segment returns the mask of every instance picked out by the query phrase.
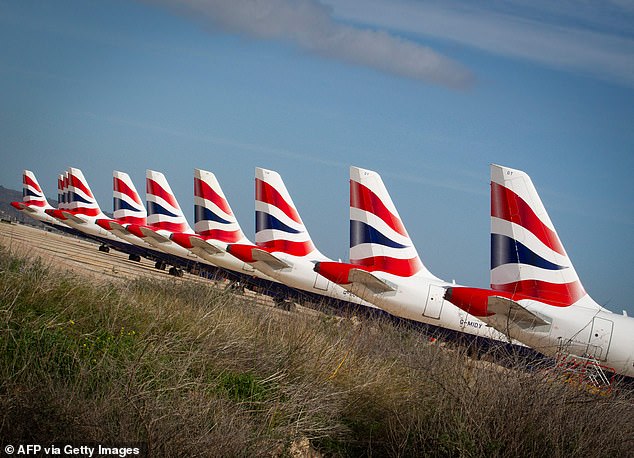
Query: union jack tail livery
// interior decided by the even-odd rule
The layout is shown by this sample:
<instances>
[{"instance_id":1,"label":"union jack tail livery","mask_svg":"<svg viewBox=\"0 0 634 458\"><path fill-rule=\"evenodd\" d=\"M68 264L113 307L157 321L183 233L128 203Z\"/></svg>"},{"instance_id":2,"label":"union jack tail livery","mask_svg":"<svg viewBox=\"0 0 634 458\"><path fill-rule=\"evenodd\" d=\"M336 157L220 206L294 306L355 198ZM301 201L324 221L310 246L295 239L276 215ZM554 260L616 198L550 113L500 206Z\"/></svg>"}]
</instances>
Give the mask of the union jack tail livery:
<instances>
[{"instance_id":1,"label":"union jack tail livery","mask_svg":"<svg viewBox=\"0 0 634 458\"><path fill-rule=\"evenodd\" d=\"M114 219L123 224L131 224L146 225L147 212L135 187L128 174L123 172L113 171L113 201Z\"/></svg>"},{"instance_id":2,"label":"union jack tail livery","mask_svg":"<svg viewBox=\"0 0 634 458\"><path fill-rule=\"evenodd\" d=\"M304 257L310 255L324 258L315 247L306 228L303 223L280 175L276 172L256 167L255 189L256 193L256 245L269 252L280 252L299 257Z\"/></svg>"},{"instance_id":3,"label":"union jack tail livery","mask_svg":"<svg viewBox=\"0 0 634 458\"><path fill-rule=\"evenodd\" d=\"M74 215L82 215L92 217L107 217L102 212L81 170L76 168L68 168L67 185L67 210Z\"/></svg>"},{"instance_id":4,"label":"union jack tail livery","mask_svg":"<svg viewBox=\"0 0 634 458\"><path fill-rule=\"evenodd\" d=\"M16 209L20 211L26 211L30 213L32 217L39 219L33 214L36 213L42 216L45 211L53 208L48 202L33 172L25 169L22 176L23 185L22 200L17 202L11 202L11 205Z\"/></svg>"},{"instance_id":5,"label":"union jack tail livery","mask_svg":"<svg viewBox=\"0 0 634 458\"><path fill-rule=\"evenodd\" d=\"M146 171L146 193L148 215L147 220L148 226L155 230L166 230L170 232L187 233L194 233L186 220L182 211L165 177L162 173L150 170Z\"/></svg>"},{"instance_id":6,"label":"union jack tail livery","mask_svg":"<svg viewBox=\"0 0 634 458\"><path fill-rule=\"evenodd\" d=\"M68 172L66 171L63 173L58 175L57 185L58 189L58 205L57 209L53 208L45 208L44 210L47 215L59 221L63 221L67 219L62 213L63 210L67 210L69 208L68 201Z\"/></svg>"},{"instance_id":7,"label":"union jack tail livery","mask_svg":"<svg viewBox=\"0 0 634 458\"><path fill-rule=\"evenodd\" d=\"M64 186L64 174L60 174L59 173L57 182L58 192L58 209L63 209L65 208L66 200L66 196Z\"/></svg>"},{"instance_id":8,"label":"union jack tail livery","mask_svg":"<svg viewBox=\"0 0 634 458\"><path fill-rule=\"evenodd\" d=\"M33 172L28 170L23 170L23 184L22 203L27 206L38 207L43 209L52 208L48 202Z\"/></svg>"},{"instance_id":9,"label":"union jack tail livery","mask_svg":"<svg viewBox=\"0 0 634 458\"><path fill-rule=\"evenodd\" d=\"M227 243L244 242L246 238L240 227L222 190L218 181L213 173L195 168L194 175L194 216L195 220L194 231L205 240L211 239Z\"/></svg>"},{"instance_id":10,"label":"union jack tail livery","mask_svg":"<svg viewBox=\"0 0 634 458\"><path fill-rule=\"evenodd\" d=\"M69 183L69 176L68 171L64 171L62 175L62 182L63 206L58 207L60 210L64 210L69 209L70 200Z\"/></svg>"},{"instance_id":11,"label":"union jack tail livery","mask_svg":"<svg viewBox=\"0 0 634 458\"><path fill-rule=\"evenodd\" d=\"M538 194L529 176L521 171L493 164L491 168L491 288L499 291L533 297L547 304L563 307L577 303L584 298L583 304L601 308L587 295Z\"/></svg>"},{"instance_id":12,"label":"union jack tail livery","mask_svg":"<svg viewBox=\"0 0 634 458\"><path fill-rule=\"evenodd\" d=\"M424 266L404 226L396 208L379 174L372 171L355 167L350 167L350 263L361 266L369 271L381 271L402 277L421 276L435 278Z\"/></svg>"}]
</instances>

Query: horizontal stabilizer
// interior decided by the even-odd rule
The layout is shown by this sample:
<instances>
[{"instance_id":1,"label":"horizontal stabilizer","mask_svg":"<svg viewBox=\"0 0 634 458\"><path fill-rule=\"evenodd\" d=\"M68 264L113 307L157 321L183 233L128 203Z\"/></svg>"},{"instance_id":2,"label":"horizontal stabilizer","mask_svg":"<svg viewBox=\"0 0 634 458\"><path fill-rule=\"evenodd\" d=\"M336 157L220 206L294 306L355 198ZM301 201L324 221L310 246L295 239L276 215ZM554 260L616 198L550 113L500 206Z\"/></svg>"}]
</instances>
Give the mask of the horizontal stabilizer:
<instances>
[{"instance_id":1,"label":"horizontal stabilizer","mask_svg":"<svg viewBox=\"0 0 634 458\"><path fill-rule=\"evenodd\" d=\"M489 296L488 301L488 311L507 318L507 320L516 324L520 327L524 328L547 325L551 324L525 308L519 303L504 297L496 296Z\"/></svg>"},{"instance_id":2,"label":"horizontal stabilizer","mask_svg":"<svg viewBox=\"0 0 634 458\"><path fill-rule=\"evenodd\" d=\"M115 221L109 221L109 223L110 231L123 234L128 234L126 227Z\"/></svg>"},{"instance_id":3,"label":"horizontal stabilizer","mask_svg":"<svg viewBox=\"0 0 634 458\"><path fill-rule=\"evenodd\" d=\"M225 252L225 250L217 246L211 241L206 241L196 236L190 236L189 241L192 247L203 250L206 253L210 255L217 255L221 254Z\"/></svg>"},{"instance_id":4,"label":"horizontal stabilizer","mask_svg":"<svg viewBox=\"0 0 634 458\"><path fill-rule=\"evenodd\" d=\"M275 270L279 270L290 267L290 265L268 252L256 246L248 244L229 244L226 249L227 252L244 262L248 264L252 264L256 262L262 262L266 264L271 268Z\"/></svg>"},{"instance_id":5,"label":"horizontal stabilizer","mask_svg":"<svg viewBox=\"0 0 634 458\"><path fill-rule=\"evenodd\" d=\"M264 250L257 248L252 248L252 258L256 261L260 261L265 263L273 269L278 270L290 267L287 263L268 252Z\"/></svg>"},{"instance_id":6,"label":"horizontal stabilizer","mask_svg":"<svg viewBox=\"0 0 634 458\"><path fill-rule=\"evenodd\" d=\"M149 228L141 226L140 229L144 236L152 239L159 243L167 243L172 241L169 238L158 233Z\"/></svg>"},{"instance_id":7,"label":"horizontal stabilizer","mask_svg":"<svg viewBox=\"0 0 634 458\"><path fill-rule=\"evenodd\" d=\"M350 269L348 276L349 283L356 283L361 284L371 290L373 293L378 294L393 291L396 289L387 283L366 270L358 269Z\"/></svg>"},{"instance_id":8,"label":"horizontal stabilizer","mask_svg":"<svg viewBox=\"0 0 634 458\"><path fill-rule=\"evenodd\" d=\"M88 222L87 221L67 211L62 211L63 216L67 219L72 221L77 224L85 224Z\"/></svg>"}]
</instances>

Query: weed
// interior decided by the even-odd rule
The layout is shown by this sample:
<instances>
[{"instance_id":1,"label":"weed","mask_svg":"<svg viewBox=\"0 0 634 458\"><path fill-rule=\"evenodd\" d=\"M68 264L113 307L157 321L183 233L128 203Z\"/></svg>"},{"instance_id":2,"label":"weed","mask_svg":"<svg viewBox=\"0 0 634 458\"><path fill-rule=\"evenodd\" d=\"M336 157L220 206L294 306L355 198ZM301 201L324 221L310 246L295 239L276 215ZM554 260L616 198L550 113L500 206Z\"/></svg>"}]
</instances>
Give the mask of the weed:
<instances>
[{"instance_id":1,"label":"weed","mask_svg":"<svg viewBox=\"0 0 634 458\"><path fill-rule=\"evenodd\" d=\"M283 313L271 307L257 306L232 293L209 286L166 279L162 282L143 279L122 283L94 284L80 277L0 249L0 436L15 442L145 442L151 455L280 456L307 444L326 456L567 456L628 456L634 451L634 414L632 395L624 389L609 396L597 396L531 372L473 360L468 354L479 351L441 348L413 326L378 317L342 317Z\"/></svg>"}]
</instances>

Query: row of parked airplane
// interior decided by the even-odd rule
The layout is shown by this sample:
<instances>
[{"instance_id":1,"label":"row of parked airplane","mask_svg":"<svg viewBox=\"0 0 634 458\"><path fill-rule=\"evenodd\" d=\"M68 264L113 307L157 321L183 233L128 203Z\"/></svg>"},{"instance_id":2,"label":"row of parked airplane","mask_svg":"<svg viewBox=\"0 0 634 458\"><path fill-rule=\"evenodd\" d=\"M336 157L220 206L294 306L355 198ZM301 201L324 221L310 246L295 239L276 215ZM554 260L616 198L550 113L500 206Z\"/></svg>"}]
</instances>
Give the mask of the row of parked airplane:
<instances>
[{"instance_id":1,"label":"row of parked airplane","mask_svg":"<svg viewBox=\"0 0 634 458\"><path fill-rule=\"evenodd\" d=\"M348 264L329 259L317 250L279 173L256 167L255 180L256 244L246 238L213 172L194 170L194 229L190 227L163 173L148 170L146 174L146 209L130 177L124 172L113 172L114 218L104 215L80 169L71 168L58 178L58 209L49 205L33 172L23 171L23 200L11 205L38 220L67 231L81 233L100 242L100 250L107 251L109 246L129 254L134 261L144 257L155 261L158 269L171 265L170 274L178 275L194 266L199 269L228 274L271 291L278 300L298 290L312 297L324 297L379 309L403 318L482 338L525 345L549 356L562 354L597 363L623 376L634 377L634 318L610 312L594 301L585 291L528 174L500 165L491 165L491 289L462 286L439 279L425 267L378 172L350 167L350 248Z\"/></svg>"}]
</instances>

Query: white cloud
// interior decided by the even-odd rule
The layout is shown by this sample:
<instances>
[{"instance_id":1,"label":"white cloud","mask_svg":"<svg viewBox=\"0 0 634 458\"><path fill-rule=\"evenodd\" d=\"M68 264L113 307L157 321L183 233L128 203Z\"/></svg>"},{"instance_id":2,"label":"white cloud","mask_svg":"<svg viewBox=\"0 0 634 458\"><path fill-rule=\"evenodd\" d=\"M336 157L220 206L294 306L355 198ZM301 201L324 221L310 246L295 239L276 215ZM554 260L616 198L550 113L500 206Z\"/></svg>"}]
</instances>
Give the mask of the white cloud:
<instances>
[{"instance_id":1,"label":"white cloud","mask_svg":"<svg viewBox=\"0 0 634 458\"><path fill-rule=\"evenodd\" d=\"M416 2L404 0L326 0L334 9L335 17L414 34L423 37L434 37L504 56L532 61L546 66L584 73L596 78L634 87L634 26L634 11L631 2L613 2L608 6L591 1L583 2L568 1L560 2L493 2L486 5L458 1L450 2Z\"/></svg>"},{"instance_id":2,"label":"white cloud","mask_svg":"<svg viewBox=\"0 0 634 458\"><path fill-rule=\"evenodd\" d=\"M460 64L418 43L404 39L381 30L354 27L337 22L332 17L330 8L315 0L144 0L149 3L165 6L215 27L261 39L285 41L321 56L371 68L399 76L456 88L466 87L473 81L472 73Z\"/></svg>"}]
</instances>

